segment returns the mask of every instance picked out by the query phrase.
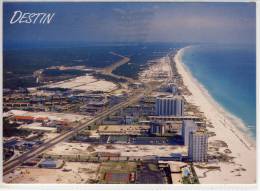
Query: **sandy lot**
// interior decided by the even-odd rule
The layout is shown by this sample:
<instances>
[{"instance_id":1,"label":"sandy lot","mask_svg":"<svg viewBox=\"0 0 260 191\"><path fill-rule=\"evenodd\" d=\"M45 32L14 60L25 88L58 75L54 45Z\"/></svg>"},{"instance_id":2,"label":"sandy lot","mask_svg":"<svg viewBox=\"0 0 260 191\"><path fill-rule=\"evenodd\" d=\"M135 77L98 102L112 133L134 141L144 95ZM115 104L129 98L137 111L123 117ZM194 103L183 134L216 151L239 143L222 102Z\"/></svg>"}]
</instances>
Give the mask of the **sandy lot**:
<instances>
[{"instance_id":1,"label":"sandy lot","mask_svg":"<svg viewBox=\"0 0 260 191\"><path fill-rule=\"evenodd\" d=\"M54 88L66 88L74 90L93 91L97 91L110 92L116 89L117 89L117 85L112 82L109 81L96 79L95 77L89 75L83 76L77 77L72 79L59 82L50 84L45 87Z\"/></svg>"},{"instance_id":2,"label":"sandy lot","mask_svg":"<svg viewBox=\"0 0 260 191\"><path fill-rule=\"evenodd\" d=\"M88 183L93 180L96 180L98 171L100 164L96 163L92 163L72 162L66 162L62 169L52 169L30 168L22 168L15 170L16 171L5 176L4 177L3 181L6 183L31 183L35 184L42 183L53 183L57 184L60 183L75 184L84 183ZM67 169L64 172L63 169Z\"/></svg>"},{"instance_id":3,"label":"sandy lot","mask_svg":"<svg viewBox=\"0 0 260 191\"><path fill-rule=\"evenodd\" d=\"M49 112L33 112L18 110L12 110L8 112L11 113L14 115L22 116L26 116L39 117L47 117L51 120L62 120L70 122L80 121L84 119L88 119L92 118L90 116L74 114L63 113Z\"/></svg>"},{"instance_id":4,"label":"sandy lot","mask_svg":"<svg viewBox=\"0 0 260 191\"><path fill-rule=\"evenodd\" d=\"M52 148L45 152L46 154L61 155L65 153L67 154L65 155L70 155L70 154L74 155L82 154L89 155L94 152L104 152L117 153L121 153L121 156L145 156L149 155L166 156L171 156L172 153L180 153L187 154L187 148L183 146L160 145L132 145L112 144L108 147L107 148L108 144L102 145L93 145L86 143L68 143L64 142L58 144ZM90 152L86 149L90 146L91 146L93 147L95 151Z\"/></svg>"}]
</instances>

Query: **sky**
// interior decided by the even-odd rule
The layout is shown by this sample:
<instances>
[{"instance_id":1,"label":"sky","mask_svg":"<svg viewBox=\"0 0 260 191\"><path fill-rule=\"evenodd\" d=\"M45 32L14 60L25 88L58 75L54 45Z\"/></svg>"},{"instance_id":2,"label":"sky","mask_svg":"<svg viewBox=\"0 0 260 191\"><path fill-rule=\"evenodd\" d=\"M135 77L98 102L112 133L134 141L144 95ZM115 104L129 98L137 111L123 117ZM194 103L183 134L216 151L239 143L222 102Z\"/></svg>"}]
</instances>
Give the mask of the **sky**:
<instances>
[{"instance_id":1,"label":"sky","mask_svg":"<svg viewBox=\"0 0 260 191\"><path fill-rule=\"evenodd\" d=\"M177 42L220 43L239 43L254 44L256 40L256 12L255 3L154 3L78 3L16 3L4 3L3 7L4 11L3 17L4 21L4 48L13 44L50 42L63 43L75 43L79 42L83 43L102 42L112 43L117 42ZM49 13L55 13L51 24L20 24L16 23L11 25L10 22L15 10L32 13L44 12Z\"/></svg>"}]
</instances>

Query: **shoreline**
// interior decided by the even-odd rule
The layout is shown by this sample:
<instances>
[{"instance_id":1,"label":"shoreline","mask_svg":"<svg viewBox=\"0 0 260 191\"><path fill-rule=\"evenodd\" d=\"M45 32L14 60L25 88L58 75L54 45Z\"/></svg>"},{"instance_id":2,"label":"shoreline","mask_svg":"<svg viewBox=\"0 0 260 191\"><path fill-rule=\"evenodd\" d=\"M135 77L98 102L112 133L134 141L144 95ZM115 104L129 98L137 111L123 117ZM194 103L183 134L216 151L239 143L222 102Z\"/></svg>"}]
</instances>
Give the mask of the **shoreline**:
<instances>
[{"instance_id":1,"label":"shoreline","mask_svg":"<svg viewBox=\"0 0 260 191\"><path fill-rule=\"evenodd\" d=\"M231 156L235 157L234 160L235 164L242 165L246 170L238 176L229 175L225 166L226 165L221 164L224 162L219 162L218 166L222 166L221 172L213 173L209 172L208 175L200 180L203 183L256 183L256 155L255 140L251 137L246 135L248 132L242 120L227 111L218 103L214 99L204 87L198 81L192 74L191 72L182 61L181 57L187 49L191 47L190 45L179 50L174 57L175 64L179 74L182 76L184 84L188 88L192 95L190 96L185 95L186 100L193 103L199 107L201 111L205 114L206 118L213 124L214 128L208 129L213 132L217 135L209 138L209 143L213 141L221 140L227 143L228 147L232 152ZM217 181L213 182L211 180L215 178ZM229 181L225 180L229 179Z\"/></svg>"},{"instance_id":2,"label":"shoreline","mask_svg":"<svg viewBox=\"0 0 260 191\"><path fill-rule=\"evenodd\" d=\"M238 136L242 136L246 141L244 144L249 147L255 147L256 145L255 139L250 135L251 133L242 119L241 119L230 112L218 103L204 86L195 78L190 70L183 62L180 57L181 57L185 52L185 50L195 46L188 46L181 49L178 51L180 58L179 56L179 61L186 72L193 81L196 84L206 97L211 103L213 105L214 105L221 114L223 116L229 120L225 120L225 122L228 122L232 127L231 130L233 130L232 128L235 128L235 131L238 131L240 135L236 135ZM240 137L239 137L237 138L242 138Z\"/></svg>"}]
</instances>

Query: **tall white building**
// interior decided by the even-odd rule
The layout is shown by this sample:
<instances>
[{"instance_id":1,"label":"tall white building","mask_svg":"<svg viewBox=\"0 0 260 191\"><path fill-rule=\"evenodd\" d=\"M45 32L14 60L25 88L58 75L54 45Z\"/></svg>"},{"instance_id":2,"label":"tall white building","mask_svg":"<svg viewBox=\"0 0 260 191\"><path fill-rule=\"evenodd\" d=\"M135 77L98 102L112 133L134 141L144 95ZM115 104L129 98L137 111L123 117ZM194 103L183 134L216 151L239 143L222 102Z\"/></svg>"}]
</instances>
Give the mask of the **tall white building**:
<instances>
[{"instance_id":1,"label":"tall white building","mask_svg":"<svg viewBox=\"0 0 260 191\"><path fill-rule=\"evenodd\" d=\"M175 97L167 97L157 98L156 101L155 109L156 111L156 115L163 116L172 116L170 115L177 116L183 116L184 114L184 102L182 98L183 97L177 96L173 96Z\"/></svg>"},{"instance_id":2,"label":"tall white building","mask_svg":"<svg viewBox=\"0 0 260 191\"><path fill-rule=\"evenodd\" d=\"M189 138L188 155L189 159L194 162L205 162L209 159L207 158L208 142L208 136L206 131L202 130L197 130L199 131L192 132L189 134Z\"/></svg>"},{"instance_id":3,"label":"tall white building","mask_svg":"<svg viewBox=\"0 0 260 191\"><path fill-rule=\"evenodd\" d=\"M184 143L184 145L188 146L189 144L189 135L191 132L195 132L198 128L196 123L192 120L184 120L182 126L182 136Z\"/></svg>"}]
</instances>

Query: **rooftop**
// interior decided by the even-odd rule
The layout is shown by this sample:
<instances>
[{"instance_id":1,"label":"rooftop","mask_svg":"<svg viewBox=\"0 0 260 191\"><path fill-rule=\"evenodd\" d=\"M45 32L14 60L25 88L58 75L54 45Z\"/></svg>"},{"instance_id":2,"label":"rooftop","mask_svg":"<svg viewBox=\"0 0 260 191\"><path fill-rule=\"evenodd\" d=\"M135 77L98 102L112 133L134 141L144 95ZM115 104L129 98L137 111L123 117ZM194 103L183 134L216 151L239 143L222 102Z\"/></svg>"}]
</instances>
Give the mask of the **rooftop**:
<instances>
[{"instance_id":1,"label":"rooftop","mask_svg":"<svg viewBox=\"0 0 260 191\"><path fill-rule=\"evenodd\" d=\"M196 131L191 133L198 135L207 135L207 133L206 129L199 129Z\"/></svg>"},{"instance_id":2,"label":"rooftop","mask_svg":"<svg viewBox=\"0 0 260 191\"><path fill-rule=\"evenodd\" d=\"M184 120L183 123L184 126L195 127L197 127L197 124L192 120Z\"/></svg>"},{"instance_id":3,"label":"rooftop","mask_svg":"<svg viewBox=\"0 0 260 191\"><path fill-rule=\"evenodd\" d=\"M178 95L163 95L156 98L159 99L178 99L183 100L182 96Z\"/></svg>"}]
</instances>

